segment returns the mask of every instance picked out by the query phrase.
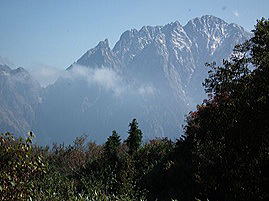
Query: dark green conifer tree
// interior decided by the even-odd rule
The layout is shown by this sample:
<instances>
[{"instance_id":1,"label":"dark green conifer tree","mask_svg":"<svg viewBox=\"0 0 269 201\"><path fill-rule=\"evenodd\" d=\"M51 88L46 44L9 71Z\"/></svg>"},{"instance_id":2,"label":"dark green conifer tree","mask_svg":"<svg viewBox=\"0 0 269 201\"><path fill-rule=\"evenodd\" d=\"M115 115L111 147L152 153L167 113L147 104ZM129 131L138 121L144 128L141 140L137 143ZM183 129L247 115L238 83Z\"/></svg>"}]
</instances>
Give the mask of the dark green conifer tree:
<instances>
[{"instance_id":1,"label":"dark green conifer tree","mask_svg":"<svg viewBox=\"0 0 269 201\"><path fill-rule=\"evenodd\" d=\"M141 145L142 141L142 135L143 135L142 131L138 128L138 124L136 119L133 119L129 126L130 127L128 133L129 135L126 141L127 145L129 149L129 152L131 155L137 151Z\"/></svg>"},{"instance_id":2,"label":"dark green conifer tree","mask_svg":"<svg viewBox=\"0 0 269 201\"><path fill-rule=\"evenodd\" d=\"M117 154L117 149L119 148L121 141L120 137L116 131L114 129L112 132L112 135L108 137L108 138L105 144L104 149L105 155L109 157L115 157Z\"/></svg>"}]
</instances>

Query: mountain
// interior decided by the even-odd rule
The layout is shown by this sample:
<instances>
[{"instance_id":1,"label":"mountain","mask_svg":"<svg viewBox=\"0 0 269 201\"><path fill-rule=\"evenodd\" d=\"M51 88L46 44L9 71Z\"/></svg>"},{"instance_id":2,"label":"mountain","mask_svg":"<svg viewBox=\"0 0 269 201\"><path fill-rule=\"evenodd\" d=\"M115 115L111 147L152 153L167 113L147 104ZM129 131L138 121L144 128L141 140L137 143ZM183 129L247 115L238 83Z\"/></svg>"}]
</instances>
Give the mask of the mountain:
<instances>
[{"instance_id":1,"label":"mountain","mask_svg":"<svg viewBox=\"0 0 269 201\"><path fill-rule=\"evenodd\" d=\"M110 47L107 39L98 43L96 47L88 51L80 58L66 69L66 73L59 78L54 84L46 88L42 101L38 108L35 124L36 130L49 141L60 141L71 142L77 135L88 134L92 140L99 142L104 141L114 128L121 133L126 133L129 120L137 118L146 138L157 136L166 136L174 138L179 137L181 126L184 122L185 115L206 97L201 84L207 74L207 70L204 66L205 63L215 61L219 64L223 58L228 58L236 44L241 43L250 38L251 34L236 24L230 24L214 16L207 15L189 21L186 25L182 25L177 21L161 26L144 26L140 30L132 29L123 33L113 48Z\"/></svg>"},{"instance_id":2,"label":"mountain","mask_svg":"<svg viewBox=\"0 0 269 201\"><path fill-rule=\"evenodd\" d=\"M11 69L11 68L3 62L0 65L0 122L0 126L1 132L10 132L18 134L25 134L33 128L36 119L35 114L37 107L41 100L41 88L38 82L34 80L28 72L24 69L20 67L15 69Z\"/></svg>"},{"instance_id":3,"label":"mountain","mask_svg":"<svg viewBox=\"0 0 269 201\"><path fill-rule=\"evenodd\" d=\"M105 40L100 42L99 42L97 46L95 48L91 49L84 54L76 63L83 66L88 66L92 68L98 68L103 66L106 67L115 68L118 66L120 66L120 61L117 56L111 50L108 43L108 39ZM67 69L71 70L73 66L72 65Z\"/></svg>"},{"instance_id":4,"label":"mountain","mask_svg":"<svg viewBox=\"0 0 269 201\"><path fill-rule=\"evenodd\" d=\"M4 66L5 65L9 67L14 68L14 64L8 59L4 57L1 57L0 55L0 65Z\"/></svg>"},{"instance_id":5,"label":"mountain","mask_svg":"<svg viewBox=\"0 0 269 201\"><path fill-rule=\"evenodd\" d=\"M231 54L234 46L250 38L251 34L238 25L232 23L230 24L216 17L207 15L189 21L186 25L182 25L177 21L161 26L144 26L140 30L132 29L124 32L112 49L107 39L98 43L96 47L89 50L76 61L68 67L55 83L44 88L23 68L17 68L5 59L0 57L0 126L1 132L9 131L19 134L23 134L30 130L34 131L42 143L61 142L70 143L76 136L87 134L93 140L102 143L115 128L120 134L125 134L128 129L128 124L133 118L137 118L146 139L158 136L165 136L176 139L182 132L185 115L206 97L201 84L207 75L207 70L204 66L205 63L215 61L219 63Z\"/></svg>"}]
</instances>

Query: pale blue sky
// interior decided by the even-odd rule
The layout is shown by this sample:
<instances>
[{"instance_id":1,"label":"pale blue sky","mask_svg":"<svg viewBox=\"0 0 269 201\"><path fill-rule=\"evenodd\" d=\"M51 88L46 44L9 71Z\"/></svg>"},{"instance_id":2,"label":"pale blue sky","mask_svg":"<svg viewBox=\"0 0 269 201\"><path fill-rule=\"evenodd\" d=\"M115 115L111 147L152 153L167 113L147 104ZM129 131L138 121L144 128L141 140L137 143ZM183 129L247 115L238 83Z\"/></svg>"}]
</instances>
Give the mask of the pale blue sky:
<instances>
[{"instance_id":1,"label":"pale blue sky","mask_svg":"<svg viewBox=\"0 0 269 201\"><path fill-rule=\"evenodd\" d=\"M221 18L230 23L233 22L238 24L249 30L253 29L256 19L263 17L269 18L269 0L189 0L185 1L177 0L0 0L0 56L7 58L17 65L27 68L36 68L39 66L45 65L63 69L67 67L80 57L84 52L93 47L101 40L108 38L111 46L119 39L121 33L128 29L134 28L139 29L144 25L163 25L173 21L177 20L184 26L189 19L207 14L213 15Z\"/></svg>"}]
</instances>

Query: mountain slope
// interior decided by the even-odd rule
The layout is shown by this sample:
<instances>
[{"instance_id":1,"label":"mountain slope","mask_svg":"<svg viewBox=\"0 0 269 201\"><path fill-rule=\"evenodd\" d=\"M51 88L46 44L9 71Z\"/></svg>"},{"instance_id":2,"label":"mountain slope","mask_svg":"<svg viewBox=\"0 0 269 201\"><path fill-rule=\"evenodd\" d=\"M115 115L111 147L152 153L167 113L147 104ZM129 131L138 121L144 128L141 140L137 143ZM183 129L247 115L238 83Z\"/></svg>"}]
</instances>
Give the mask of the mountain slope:
<instances>
[{"instance_id":1,"label":"mountain slope","mask_svg":"<svg viewBox=\"0 0 269 201\"><path fill-rule=\"evenodd\" d=\"M29 131L33 128L35 119L35 113L37 106L41 100L41 88L38 82L34 80L31 76L26 70L22 68L12 69L5 64L0 64L0 121L0 132L11 132L22 135Z\"/></svg>"},{"instance_id":2,"label":"mountain slope","mask_svg":"<svg viewBox=\"0 0 269 201\"><path fill-rule=\"evenodd\" d=\"M242 27L234 24L229 24L222 20L213 16L204 16L189 21L184 27L178 21L162 26L144 26L140 30L132 29L123 33L118 41L112 49L109 47L108 40L102 41L94 48L88 51L66 70L68 71L54 85L47 88L45 95L37 113L36 127L42 135L49 136L50 141L70 141L76 135L89 134L91 138L100 142L106 139L112 130L116 129L121 133L126 133L128 122L134 117L138 119L142 129L147 137L160 136L177 137L184 119L184 115L205 97L201 84L207 73L207 69L204 68L204 63L214 61L220 62L231 54L234 45L241 43L250 37L250 33L246 32Z\"/></svg>"}]
</instances>

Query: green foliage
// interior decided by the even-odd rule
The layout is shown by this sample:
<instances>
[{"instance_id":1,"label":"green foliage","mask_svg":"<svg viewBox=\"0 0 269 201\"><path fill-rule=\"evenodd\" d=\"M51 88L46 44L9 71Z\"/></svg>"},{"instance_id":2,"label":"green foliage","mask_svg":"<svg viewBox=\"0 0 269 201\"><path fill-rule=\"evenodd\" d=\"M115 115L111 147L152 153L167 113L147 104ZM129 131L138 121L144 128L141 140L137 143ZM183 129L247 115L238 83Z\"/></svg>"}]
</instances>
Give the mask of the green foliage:
<instances>
[{"instance_id":1,"label":"green foliage","mask_svg":"<svg viewBox=\"0 0 269 201\"><path fill-rule=\"evenodd\" d=\"M1 134L0 137L0 196L1 194L0 200L25 200L30 198L34 196L35 191L35 187L34 183L35 179L41 176L46 172L46 164L44 163L42 154L37 153L38 150L32 146L32 140L34 136L31 131L28 136L25 140L20 137L17 141L10 133Z\"/></svg>"},{"instance_id":2,"label":"green foliage","mask_svg":"<svg viewBox=\"0 0 269 201\"><path fill-rule=\"evenodd\" d=\"M0 200L53 200L60 201L64 200L87 201L129 201L146 200L153 201L160 200L164 201L177 200L192 201L196 200L241 201L264 201L269 199L268 189L269 183L269 33L269 20L261 19L255 27L254 36L249 41L235 47L234 53L229 60L224 60L223 66L218 66L214 63L206 65L211 68L209 75L204 84L206 91L210 98L198 106L196 111L189 113L184 134L176 143L166 138L160 139L154 139L142 144L142 133L135 118L129 125L128 138L122 143L119 135L114 130L104 145L98 145L92 142L87 142L86 136L76 138L73 144L68 146L56 144L51 148L42 148L32 144L33 134L29 132L29 136L25 139L15 137L8 133L0 135Z\"/></svg>"},{"instance_id":3,"label":"green foliage","mask_svg":"<svg viewBox=\"0 0 269 201\"><path fill-rule=\"evenodd\" d=\"M262 19L257 23L253 38L243 44L236 47L233 55L230 60L223 62L224 66L219 67L214 64L210 65L212 69L209 73L209 78L205 80L206 91L211 94L211 98L198 107L196 111L189 114L186 129L187 138L192 139L193 144L192 153L195 181L198 186L197 195L201 200L267 200L269 197L268 192L265 188L265 184L268 183L268 176L265 169L269 167L269 103L269 20Z\"/></svg>"},{"instance_id":4,"label":"green foliage","mask_svg":"<svg viewBox=\"0 0 269 201\"><path fill-rule=\"evenodd\" d=\"M107 142L106 142L104 147L104 151L107 156L108 157L113 159L114 158L117 156L117 152L120 146L121 142L120 136L119 136L115 130L114 131L113 129L112 134L109 138L108 136Z\"/></svg>"},{"instance_id":5,"label":"green foliage","mask_svg":"<svg viewBox=\"0 0 269 201\"><path fill-rule=\"evenodd\" d=\"M132 155L133 154L138 150L141 145L142 141L142 131L138 128L138 124L136 120L137 119L133 119L131 123L129 125L130 128L128 132L129 135L126 141L126 143L129 149L129 153Z\"/></svg>"},{"instance_id":6,"label":"green foliage","mask_svg":"<svg viewBox=\"0 0 269 201\"><path fill-rule=\"evenodd\" d=\"M170 196L167 192L167 185L171 185L167 183L166 184L167 178L165 174L170 167L174 164L170 159L175 147L175 143L170 140L166 138L155 139L151 140L142 147L135 155L135 168L137 173L135 177L137 181L137 185L140 189L144 189L146 191L147 199L150 200L171 200Z\"/></svg>"}]
</instances>

